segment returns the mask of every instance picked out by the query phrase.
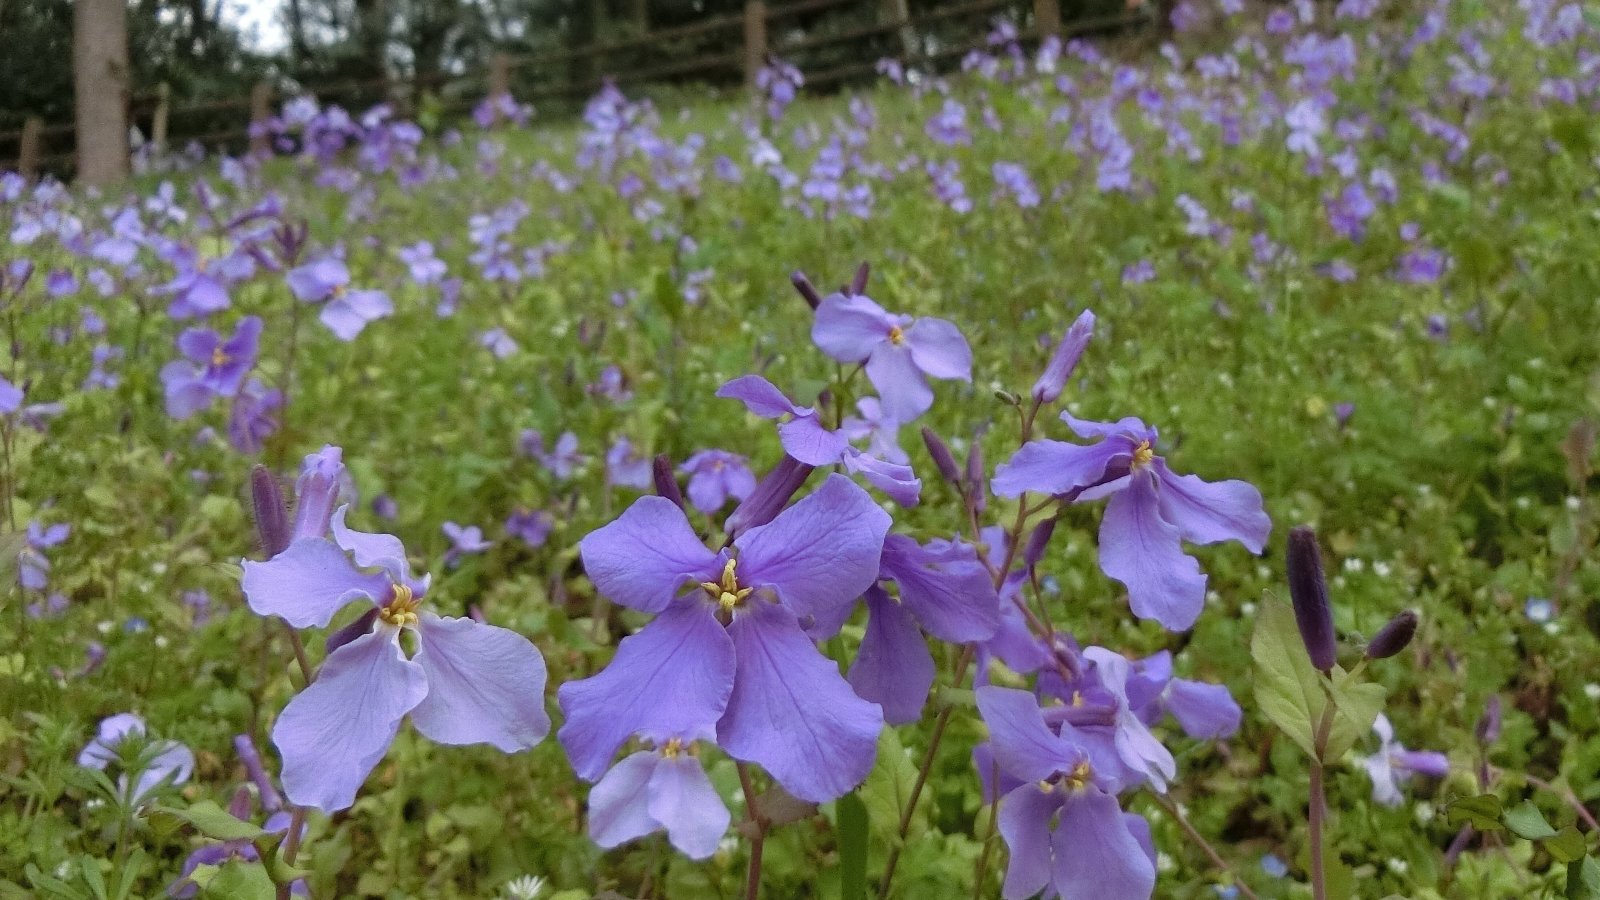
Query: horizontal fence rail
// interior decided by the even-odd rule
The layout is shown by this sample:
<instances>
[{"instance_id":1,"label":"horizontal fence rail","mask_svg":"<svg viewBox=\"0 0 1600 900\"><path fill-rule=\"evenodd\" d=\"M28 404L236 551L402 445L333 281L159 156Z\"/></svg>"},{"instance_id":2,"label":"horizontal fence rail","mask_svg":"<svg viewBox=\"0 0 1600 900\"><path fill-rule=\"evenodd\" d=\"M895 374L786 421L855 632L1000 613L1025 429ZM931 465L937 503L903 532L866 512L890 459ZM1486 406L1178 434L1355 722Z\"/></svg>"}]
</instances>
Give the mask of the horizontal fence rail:
<instances>
[{"instance_id":1,"label":"horizontal fence rail","mask_svg":"<svg viewBox=\"0 0 1600 900\"><path fill-rule=\"evenodd\" d=\"M268 150L268 140L255 127L273 117L276 97L310 95L323 104L342 102L352 107L388 102L404 113L414 112L425 100L433 110L460 114L487 98L509 94L523 100L562 101L574 108L608 82L624 85L690 83L755 86L757 75L774 55L798 67L808 88L829 87L872 77L883 58L936 69L989 45L988 32L994 19L1007 16L1020 42L1110 32L1151 24L1153 15L1142 6L1116 14L1076 18L1063 24L1059 0L977 0L913 12L909 0L800 0L771 7L761 0L748 0L742 13L725 14L582 47L517 55L495 54L484 71L341 80L322 84L260 83L245 97L214 98L174 105L166 85L128 95L129 122L155 147L197 143L207 148ZM65 176L74 165L76 128L72 122L47 123L32 116L17 127L0 130L0 171L16 170L31 178L47 171ZM219 115L243 112L237 127L219 127Z\"/></svg>"}]
</instances>

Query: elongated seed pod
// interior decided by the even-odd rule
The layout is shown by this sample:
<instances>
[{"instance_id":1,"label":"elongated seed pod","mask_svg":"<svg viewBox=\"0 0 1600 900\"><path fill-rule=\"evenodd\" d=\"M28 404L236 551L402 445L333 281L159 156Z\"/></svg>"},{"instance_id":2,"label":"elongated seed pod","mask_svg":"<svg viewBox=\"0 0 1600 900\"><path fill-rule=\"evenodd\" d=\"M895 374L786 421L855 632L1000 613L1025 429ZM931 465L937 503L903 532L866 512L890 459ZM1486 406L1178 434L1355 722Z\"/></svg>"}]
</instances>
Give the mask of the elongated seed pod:
<instances>
[{"instance_id":1,"label":"elongated seed pod","mask_svg":"<svg viewBox=\"0 0 1600 900\"><path fill-rule=\"evenodd\" d=\"M1325 673L1331 670L1336 661L1336 640L1321 556L1315 532L1307 526L1298 526L1290 531L1288 541L1287 570L1290 593L1297 625L1314 667Z\"/></svg>"}]
</instances>

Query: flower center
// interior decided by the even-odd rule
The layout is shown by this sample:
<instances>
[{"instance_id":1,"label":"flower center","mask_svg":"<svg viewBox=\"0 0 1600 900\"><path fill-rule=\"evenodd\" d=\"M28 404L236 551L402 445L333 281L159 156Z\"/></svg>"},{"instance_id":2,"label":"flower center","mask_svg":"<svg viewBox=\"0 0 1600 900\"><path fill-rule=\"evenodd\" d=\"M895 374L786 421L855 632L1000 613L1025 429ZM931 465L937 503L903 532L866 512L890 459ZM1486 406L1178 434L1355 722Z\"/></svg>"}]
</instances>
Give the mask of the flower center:
<instances>
[{"instance_id":1,"label":"flower center","mask_svg":"<svg viewBox=\"0 0 1600 900\"><path fill-rule=\"evenodd\" d=\"M231 357L220 346L215 348L211 357L211 366L219 368L231 361Z\"/></svg>"},{"instance_id":2,"label":"flower center","mask_svg":"<svg viewBox=\"0 0 1600 900\"><path fill-rule=\"evenodd\" d=\"M891 343L898 346L904 343L905 337L903 329L898 326L892 326L889 331L888 338Z\"/></svg>"},{"instance_id":3,"label":"flower center","mask_svg":"<svg viewBox=\"0 0 1600 900\"><path fill-rule=\"evenodd\" d=\"M1071 790L1081 789L1088 784L1092 776L1091 768L1087 760L1078 763L1063 779L1063 784Z\"/></svg>"},{"instance_id":4,"label":"flower center","mask_svg":"<svg viewBox=\"0 0 1600 900\"><path fill-rule=\"evenodd\" d=\"M753 589L747 587L741 588L736 577L736 560L730 558L726 563L719 582L702 582L701 586L710 598L716 601L723 611L730 611L743 602Z\"/></svg>"},{"instance_id":5,"label":"flower center","mask_svg":"<svg viewBox=\"0 0 1600 900\"><path fill-rule=\"evenodd\" d=\"M681 738L675 737L670 739L658 748L664 759L673 759L685 753L690 752Z\"/></svg>"},{"instance_id":6,"label":"flower center","mask_svg":"<svg viewBox=\"0 0 1600 900\"><path fill-rule=\"evenodd\" d=\"M1131 465L1132 469L1139 469L1148 466L1154 457L1154 451L1150 441L1144 440L1135 448Z\"/></svg>"},{"instance_id":7,"label":"flower center","mask_svg":"<svg viewBox=\"0 0 1600 900\"><path fill-rule=\"evenodd\" d=\"M330 291L330 299L337 299L343 297L346 293L348 289L346 285L342 284L334 284Z\"/></svg>"},{"instance_id":8,"label":"flower center","mask_svg":"<svg viewBox=\"0 0 1600 900\"><path fill-rule=\"evenodd\" d=\"M379 618L385 623L401 627L418 624L419 618L417 611L420 606L421 600L415 596L411 588L404 584L394 584L389 602L379 610Z\"/></svg>"}]
</instances>

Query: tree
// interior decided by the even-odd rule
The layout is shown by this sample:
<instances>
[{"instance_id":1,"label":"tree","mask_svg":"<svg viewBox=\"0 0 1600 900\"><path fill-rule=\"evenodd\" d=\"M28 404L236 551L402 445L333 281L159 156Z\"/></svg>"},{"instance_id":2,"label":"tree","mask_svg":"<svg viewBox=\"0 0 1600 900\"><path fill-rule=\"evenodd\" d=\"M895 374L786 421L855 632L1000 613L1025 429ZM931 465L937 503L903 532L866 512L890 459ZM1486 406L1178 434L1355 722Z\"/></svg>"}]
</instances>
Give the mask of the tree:
<instances>
[{"instance_id":1,"label":"tree","mask_svg":"<svg viewBox=\"0 0 1600 900\"><path fill-rule=\"evenodd\" d=\"M88 184L101 185L113 184L130 174L127 106L129 91L127 8L125 0L76 0L73 16L73 57L78 167L79 177Z\"/></svg>"}]
</instances>

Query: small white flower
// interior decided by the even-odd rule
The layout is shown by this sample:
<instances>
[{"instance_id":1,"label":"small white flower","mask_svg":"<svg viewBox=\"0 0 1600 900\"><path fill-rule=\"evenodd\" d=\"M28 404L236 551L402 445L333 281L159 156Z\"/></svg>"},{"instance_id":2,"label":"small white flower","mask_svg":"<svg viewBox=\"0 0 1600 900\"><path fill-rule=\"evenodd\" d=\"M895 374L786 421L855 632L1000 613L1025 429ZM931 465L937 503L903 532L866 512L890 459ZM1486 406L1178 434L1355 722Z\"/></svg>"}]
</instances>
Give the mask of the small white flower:
<instances>
[{"instance_id":1,"label":"small white flower","mask_svg":"<svg viewBox=\"0 0 1600 900\"><path fill-rule=\"evenodd\" d=\"M504 893L508 900L534 900L542 893L546 883L543 877L528 875L523 875L508 882L503 888Z\"/></svg>"},{"instance_id":2,"label":"small white flower","mask_svg":"<svg viewBox=\"0 0 1600 900\"><path fill-rule=\"evenodd\" d=\"M1600 700L1600 685L1592 682L1584 685L1583 689L1586 696L1591 700Z\"/></svg>"},{"instance_id":3,"label":"small white flower","mask_svg":"<svg viewBox=\"0 0 1600 900\"><path fill-rule=\"evenodd\" d=\"M1389 563L1382 561L1377 561L1373 563L1373 573L1380 577L1386 577L1390 575L1391 571L1391 567Z\"/></svg>"},{"instance_id":4,"label":"small white flower","mask_svg":"<svg viewBox=\"0 0 1600 900\"><path fill-rule=\"evenodd\" d=\"M1364 560L1358 557L1349 557L1344 562L1344 567L1347 572L1357 573L1363 571L1365 564Z\"/></svg>"}]
</instances>

